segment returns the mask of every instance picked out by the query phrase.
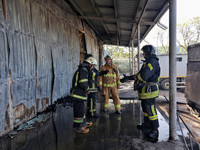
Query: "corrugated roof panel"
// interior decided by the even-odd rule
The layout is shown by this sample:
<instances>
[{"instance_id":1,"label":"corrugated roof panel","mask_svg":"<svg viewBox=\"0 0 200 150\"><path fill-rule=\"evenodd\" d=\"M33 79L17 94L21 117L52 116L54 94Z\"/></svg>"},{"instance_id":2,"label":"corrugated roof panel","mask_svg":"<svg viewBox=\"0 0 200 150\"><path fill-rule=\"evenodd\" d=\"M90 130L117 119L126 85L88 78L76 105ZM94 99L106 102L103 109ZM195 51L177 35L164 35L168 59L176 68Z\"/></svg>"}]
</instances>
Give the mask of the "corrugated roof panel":
<instances>
[{"instance_id":1,"label":"corrugated roof panel","mask_svg":"<svg viewBox=\"0 0 200 150\"><path fill-rule=\"evenodd\" d=\"M87 15L88 14L93 14L91 13L96 14L92 4L91 1L85 0L75 0L75 1L83 12Z\"/></svg>"},{"instance_id":2,"label":"corrugated roof panel","mask_svg":"<svg viewBox=\"0 0 200 150\"><path fill-rule=\"evenodd\" d=\"M130 35L131 31L132 30L121 30L121 34L124 35ZM130 37L129 36L129 38L130 38Z\"/></svg>"},{"instance_id":3,"label":"corrugated roof panel","mask_svg":"<svg viewBox=\"0 0 200 150\"><path fill-rule=\"evenodd\" d=\"M113 6L113 0L94 0L97 5L106 6Z\"/></svg>"},{"instance_id":4,"label":"corrugated roof panel","mask_svg":"<svg viewBox=\"0 0 200 150\"><path fill-rule=\"evenodd\" d=\"M156 8L158 10L162 8L163 6L164 4L165 6L166 0L151 0L150 2L149 0L148 7L151 8Z\"/></svg>"},{"instance_id":5,"label":"corrugated roof panel","mask_svg":"<svg viewBox=\"0 0 200 150\"><path fill-rule=\"evenodd\" d=\"M114 18L115 18L115 14L114 9L110 8L99 8L100 11L103 17L109 17L107 16Z\"/></svg>"},{"instance_id":6,"label":"corrugated roof panel","mask_svg":"<svg viewBox=\"0 0 200 150\"><path fill-rule=\"evenodd\" d=\"M99 32L103 35L107 35L107 34L101 22L99 21L92 21L93 26L96 28L98 28L98 32Z\"/></svg>"},{"instance_id":7,"label":"corrugated roof panel","mask_svg":"<svg viewBox=\"0 0 200 150\"><path fill-rule=\"evenodd\" d=\"M156 17L158 13L156 11L152 11L148 12L149 11L145 12L142 19L149 20L151 20Z\"/></svg>"},{"instance_id":8,"label":"corrugated roof panel","mask_svg":"<svg viewBox=\"0 0 200 150\"><path fill-rule=\"evenodd\" d=\"M119 25L120 25L120 29L132 29L133 24L132 23L128 23L120 22Z\"/></svg>"},{"instance_id":9,"label":"corrugated roof panel","mask_svg":"<svg viewBox=\"0 0 200 150\"><path fill-rule=\"evenodd\" d=\"M145 0L93 0L96 7L100 14L99 13L99 17L92 4L92 0L74 0L77 3L81 10L85 14L81 17L84 18L88 21L86 22L92 22L92 28L96 30L101 38L102 39L104 39L105 44L111 44L116 43L116 38L120 38L120 44L122 45L126 44L130 44L130 40L134 37L131 36L132 34L137 35L136 33L137 29L135 27L137 26L134 23L138 22L141 15L143 9L146 8L141 20L141 24L142 25L140 29L141 37L141 39L144 39L145 37L153 27L155 24L159 19L167 10L168 6L165 4L168 4L169 0L148 0L147 7L145 7L145 5L147 1ZM154 24L142 24L145 21L154 22ZM137 45L137 41L135 40L133 45ZM120 37L117 37L119 36L118 32L119 32L120 29ZM126 38L122 39L125 35L126 37ZM119 25L118 27L117 25L117 21ZM128 35L129 37L128 39L127 37ZM79 8L74 7L77 9ZM102 23L103 21L104 25ZM117 19L116 17L117 14Z\"/></svg>"},{"instance_id":10,"label":"corrugated roof panel","mask_svg":"<svg viewBox=\"0 0 200 150\"><path fill-rule=\"evenodd\" d=\"M105 24L108 30L111 32L115 31L117 34L117 28L116 24Z\"/></svg>"},{"instance_id":11,"label":"corrugated roof panel","mask_svg":"<svg viewBox=\"0 0 200 150\"><path fill-rule=\"evenodd\" d=\"M134 19L137 9L139 2L139 0L126 0L120 1L122 0L117 0L117 12L119 17L129 17L133 19Z\"/></svg>"}]
</instances>

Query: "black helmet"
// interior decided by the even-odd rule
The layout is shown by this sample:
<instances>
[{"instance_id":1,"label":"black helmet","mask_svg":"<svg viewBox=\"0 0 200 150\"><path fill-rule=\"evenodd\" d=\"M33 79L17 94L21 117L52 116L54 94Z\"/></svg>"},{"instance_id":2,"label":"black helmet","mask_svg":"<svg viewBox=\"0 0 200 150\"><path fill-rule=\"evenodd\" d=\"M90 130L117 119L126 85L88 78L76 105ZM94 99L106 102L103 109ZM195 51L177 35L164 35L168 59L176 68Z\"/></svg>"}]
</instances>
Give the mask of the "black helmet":
<instances>
[{"instance_id":1,"label":"black helmet","mask_svg":"<svg viewBox=\"0 0 200 150\"><path fill-rule=\"evenodd\" d=\"M93 57L93 55L91 54L86 54L85 57L86 60L88 57Z\"/></svg>"},{"instance_id":2,"label":"black helmet","mask_svg":"<svg viewBox=\"0 0 200 150\"><path fill-rule=\"evenodd\" d=\"M148 56L151 56L153 53L155 56L156 48L154 46L150 45L145 45L144 47L143 45L142 51L146 53L145 54Z\"/></svg>"}]
</instances>

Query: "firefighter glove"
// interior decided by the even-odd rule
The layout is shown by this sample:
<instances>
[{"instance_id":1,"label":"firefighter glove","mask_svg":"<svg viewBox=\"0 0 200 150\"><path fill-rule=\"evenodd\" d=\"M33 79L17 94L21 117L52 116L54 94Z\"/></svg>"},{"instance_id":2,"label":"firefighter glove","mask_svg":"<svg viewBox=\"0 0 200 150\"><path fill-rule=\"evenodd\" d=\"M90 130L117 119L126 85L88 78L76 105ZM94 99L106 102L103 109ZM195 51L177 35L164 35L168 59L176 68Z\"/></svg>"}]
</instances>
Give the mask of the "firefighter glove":
<instances>
[{"instance_id":1,"label":"firefighter glove","mask_svg":"<svg viewBox=\"0 0 200 150\"><path fill-rule=\"evenodd\" d=\"M100 71L99 75L101 76L104 75L105 75L110 71L106 70L104 71Z\"/></svg>"},{"instance_id":2,"label":"firefighter glove","mask_svg":"<svg viewBox=\"0 0 200 150\"><path fill-rule=\"evenodd\" d=\"M117 71L114 67L113 70L116 74L117 72Z\"/></svg>"}]
</instances>

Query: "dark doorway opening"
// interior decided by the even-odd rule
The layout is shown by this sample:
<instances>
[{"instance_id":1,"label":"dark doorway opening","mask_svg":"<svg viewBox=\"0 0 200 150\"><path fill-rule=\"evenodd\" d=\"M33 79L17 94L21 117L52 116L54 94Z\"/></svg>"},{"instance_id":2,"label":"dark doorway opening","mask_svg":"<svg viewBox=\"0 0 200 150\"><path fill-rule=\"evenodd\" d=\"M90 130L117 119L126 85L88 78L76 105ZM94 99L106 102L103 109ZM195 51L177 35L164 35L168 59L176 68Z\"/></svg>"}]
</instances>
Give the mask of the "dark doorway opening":
<instances>
[{"instance_id":1,"label":"dark doorway opening","mask_svg":"<svg viewBox=\"0 0 200 150\"><path fill-rule=\"evenodd\" d=\"M79 45L80 49L80 63L84 63L83 62L85 59L86 54L87 56L86 42L85 38L85 34L81 32L79 32L79 41L80 47Z\"/></svg>"}]
</instances>

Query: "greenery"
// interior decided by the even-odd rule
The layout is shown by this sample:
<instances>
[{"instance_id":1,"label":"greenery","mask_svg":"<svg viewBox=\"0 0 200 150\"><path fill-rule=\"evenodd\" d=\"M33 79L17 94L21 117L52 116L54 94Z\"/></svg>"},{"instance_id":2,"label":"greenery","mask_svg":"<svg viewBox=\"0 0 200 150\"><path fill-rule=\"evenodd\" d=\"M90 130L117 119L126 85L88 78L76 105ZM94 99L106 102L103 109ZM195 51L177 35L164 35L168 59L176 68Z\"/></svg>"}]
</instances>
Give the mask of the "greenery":
<instances>
[{"instance_id":1,"label":"greenery","mask_svg":"<svg viewBox=\"0 0 200 150\"><path fill-rule=\"evenodd\" d=\"M193 18L188 20L182 23L177 25L177 41L178 45L177 50L178 53L187 53L187 47L190 45L192 45L200 42L200 17L195 17ZM159 42L162 45L159 47L157 47L158 51L158 53L169 53L169 30L159 30L159 31L157 34L157 38Z\"/></svg>"},{"instance_id":2,"label":"greenery","mask_svg":"<svg viewBox=\"0 0 200 150\"><path fill-rule=\"evenodd\" d=\"M182 23L177 25L177 43L178 41L177 52L180 53L187 53L187 47L190 45L195 44L200 42L200 17L195 17L193 18L188 20ZM123 47L117 46L105 45L104 48L107 54L108 54L112 55L113 59L129 59L129 47ZM157 40L160 44L161 45L157 47L157 51L156 53L160 54L169 53L169 31L167 30L159 30L157 34ZM130 47L130 57L132 60L132 50ZM137 54L137 50L134 50L134 58ZM151 43L147 41L145 41L148 43Z\"/></svg>"},{"instance_id":3,"label":"greenery","mask_svg":"<svg viewBox=\"0 0 200 150\"><path fill-rule=\"evenodd\" d=\"M179 24L177 25L178 35L178 40L177 40L180 47L182 48L181 51L187 52L187 47L190 45L195 44L200 42L200 17L195 17L191 19L190 19L187 21L181 24Z\"/></svg>"},{"instance_id":4,"label":"greenery","mask_svg":"<svg viewBox=\"0 0 200 150\"><path fill-rule=\"evenodd\" d=\"M116 65L121 75L125 73L125 74L129 74L131 71L129 65L129 60L127 59L114 59L113 61L114 65Z\"/></svg>"},{"instance_id":5,"label":"greenery","mask_svg":"<svg viewBox=\"0 0 200 150\"><path fill-rule=\"evenodd\" d=\"M129 48L127 47L121 47L117 46L105 45L104 47L105 51L109 54L114 58L122 59L127 58L129 58ZM132 55L131 56L132 58Z\"/></svg>"}]
</instances>

